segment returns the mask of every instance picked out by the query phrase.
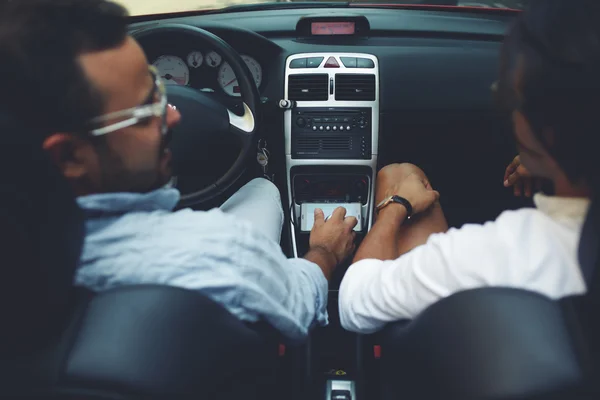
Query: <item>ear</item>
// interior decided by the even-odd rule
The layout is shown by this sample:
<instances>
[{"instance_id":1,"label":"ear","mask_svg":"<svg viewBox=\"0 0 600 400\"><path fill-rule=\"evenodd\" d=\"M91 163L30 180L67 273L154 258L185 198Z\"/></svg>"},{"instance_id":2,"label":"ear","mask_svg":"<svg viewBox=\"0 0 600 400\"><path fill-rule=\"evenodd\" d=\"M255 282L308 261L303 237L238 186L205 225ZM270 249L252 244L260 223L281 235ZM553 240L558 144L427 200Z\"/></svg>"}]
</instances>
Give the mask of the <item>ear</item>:
<instances>
[{"instance_id":1,"label":"ear","mask_svg":"<svg viewBox=\"0 0 600 400\"><path fill-rule=\"evenodd\" d=\"M56 164L67 179L79 179L88 173L84 155L85 151L85 147L90 145L84 141L70 134L60 133L55 133L46 138L43 143L43 149L49 154L52 161Z\"/></svg>"}]
</instances>

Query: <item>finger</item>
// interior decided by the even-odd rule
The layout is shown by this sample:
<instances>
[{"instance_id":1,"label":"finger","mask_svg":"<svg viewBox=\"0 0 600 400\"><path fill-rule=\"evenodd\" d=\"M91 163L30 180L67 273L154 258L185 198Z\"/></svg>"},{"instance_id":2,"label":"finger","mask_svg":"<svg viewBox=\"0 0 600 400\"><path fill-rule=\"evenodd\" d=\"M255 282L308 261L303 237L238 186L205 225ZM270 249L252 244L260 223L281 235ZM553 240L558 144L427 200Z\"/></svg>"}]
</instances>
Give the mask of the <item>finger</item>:
<instances>
[{"instance_id":1,"label":"finger","mask_svg":"<svg viewBox=\"0 0 600 400\"><path fill-rule=\"evenodd\" d=\"M533 192L532 184L532 180L530 179L525 179L523 183L525 197L532 197L532 190Z\"/></svg>"},{"instance_id":2,"label":"finger","mask_svg":"<svg viewBox=\"0 0 600 400\"><path fill-rule=\"evenodd\" d=\"M346 210L344 207L337 207L333 212L331 216L331 219L334 220L343 221L347 211Z\"/></svg>"},{"instance_id":3,"label":"finger","mask_svg":"<svg viewBox=\"0 0 600 400\"><path fill-rule=\"evenodd\" d=\"M323 224L325 221L324 213L322 209L318 208L317 207L314 211L314 225L321 224Z\"/></svg>"},{"instance_id":4,"label":"finger","mask_svg":"<svg viewBox=\"0 0 600 400\"><path fill-rule=\"evenodd\" d=\"M519 176L524 177L530 177L530 174L528 170L521 164L520 164L516 170L516 172Z\"/></svg>"},{"instance_id":5,"label":"finger","mask_svg":"<svg viewBox=\"0 0 600 400\"><path fill-rule=\"evenodd\" d=\"M344 220L344 224L346 224L349 228L351 230L358 224L358 220L356 217L352 216L348 217L347 216Z\"/></svg>"},{"instance_id":6,"label":"finger","mask_svg":"<svg viewBox=\"0 0 600 400\"><path fill-rule=\"evenodd\" d=\"M505 171L504 180L506 181L510 175L512 175L517 169L520 164L520 159L517 155L513 160L508 166Z\"/></svg>"},{"instance_id":7,"label":"finger","mask_svg":"<svg viewBox=\"0 0 600 400\"><path fill-rule=\"evenodd\" d=\"M509 187L516 184L521 178L521 176L516 172L514 172L505 180L504 185L507 187Z\"/></svg>"},{"instance_id":8,"label":"finger","mask_svg":"<svg viewBox=\"0 0 600 400\"><path fill-rule=\"evenodd\" d=\"M520 197L522 194L522 182L518 181L514 186L514 195L518 197Z\"/></svg>"},{"instance_id":9,"label":"finger","mask_svg":"<svg viewBox=\"0 0 600 400\"><path fill-rule=\"evenodd\" d=\"M422 181L426 189L431 190L432 190L432 187L429 181L427 180L429 179L425 179Z\"/></svg>"}]
</instances>

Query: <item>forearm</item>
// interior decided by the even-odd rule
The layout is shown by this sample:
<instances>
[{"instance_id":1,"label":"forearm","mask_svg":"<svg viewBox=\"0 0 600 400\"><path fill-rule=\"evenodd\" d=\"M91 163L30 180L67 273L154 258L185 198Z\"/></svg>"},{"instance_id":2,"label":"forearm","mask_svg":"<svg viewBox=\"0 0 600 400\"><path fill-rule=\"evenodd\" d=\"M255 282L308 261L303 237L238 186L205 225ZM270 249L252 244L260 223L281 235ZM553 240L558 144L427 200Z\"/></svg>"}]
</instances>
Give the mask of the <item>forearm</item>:
<instances>
[{"instance_id":1,"label":"forearm","mask_svg":"<svg viewBox=\"0 0 600 400\"><path fill-rule=\"evenodd\" d=\"M303 258L314 263L320 267L326 279L329 280L333 271L337 265L337 261L334 255L326 249L321 247L314 247L308 251L308 252Z\"/></svg>"},{"instance_id":2,"label":"forearm","mask_svg":"<svg viewBox=\"0 0 600 400\"><path fill-rule=\"evenodd\" d=\"M390 205L382 210L378 216L376 221L372 228L362 242L353 260L353 263L366 259L392 260L398 257L401 227L407 216L407 212L404 207L397 205Z\"/></svg>"},{"instance_id":3,"label":"forearm","mask_svg":"<svg viewBox=\"0 0 600 400\"><path fill-rule=\"evenodd\" d=\"M366 259L393 260L421 245L425 244L432 234L445 232L449 229L440 204L436 202L430 209L423 213L414 216L410 221L406 221L406 211L403 207L391 205L381 211L375 224L362 243L353 261L354 262Z\"/></svg>"}]
</instances>

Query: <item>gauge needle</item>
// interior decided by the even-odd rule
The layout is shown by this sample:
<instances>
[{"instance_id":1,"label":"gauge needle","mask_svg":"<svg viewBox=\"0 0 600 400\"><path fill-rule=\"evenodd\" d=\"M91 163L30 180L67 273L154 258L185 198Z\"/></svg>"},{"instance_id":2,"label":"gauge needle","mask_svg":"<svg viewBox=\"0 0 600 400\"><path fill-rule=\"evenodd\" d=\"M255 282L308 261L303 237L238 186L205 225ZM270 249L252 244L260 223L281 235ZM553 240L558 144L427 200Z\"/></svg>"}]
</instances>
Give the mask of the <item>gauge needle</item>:
<instances>
[{"instance_id":1,"label":"gauge needle","mask_svg":"<svg viewBox=\"0 0 600 400\"><path fill-rule=\"evenodd\" d=\"M237 78L232 79L231 81L224 85L224 87L226 87L230 85L236 81L237 81Z\"/></svg>"},{"instance_id":2,"label":"gauge needle","mask_svg":"<svg viewBox=\"0 0 600 400\"><path fill-rule=\"evenodd\" d=\"M173 76L169 74L166 75L161 77L166 80L171 80L175 82L180 85L184 85L185 83L185 78L178 78Z\"/></svg>"}]
</instances>

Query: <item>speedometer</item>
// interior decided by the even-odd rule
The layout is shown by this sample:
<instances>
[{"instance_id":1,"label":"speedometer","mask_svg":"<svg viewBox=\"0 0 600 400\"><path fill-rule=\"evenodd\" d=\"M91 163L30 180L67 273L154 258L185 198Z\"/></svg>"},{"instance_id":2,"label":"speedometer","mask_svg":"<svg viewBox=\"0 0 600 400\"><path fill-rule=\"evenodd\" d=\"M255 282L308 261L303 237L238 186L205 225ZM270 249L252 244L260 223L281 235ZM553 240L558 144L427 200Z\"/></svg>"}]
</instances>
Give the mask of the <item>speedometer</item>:
<instances>
[{"instance_id":1,"label":"speedometer","mask_svg":"<svg viewBox=\"0 0 600 400\"><path fill-rule=\"evenodd\" d=\"M189 69L186 64L181 58L169 55L162 55L153 62L153 66L157 68L162 79L164 80L165 84L178 85L187 85L189 82Z\"/></svg>"},{"instance_id":2,"label":"speedometer","mask_svg":"<svg viewBox=\"0 0 600 400\"><path fill-rule=\"evenodd\" d=\"M218 74L218 81L223 91L231 96L240 97L240 90L237 79L230 65L225 61L220 68ZM259 63L253 58L243 54L241 57L248 67L252 75L252 77L257 87L259 87L262 81L262 69Z\"/></svg>"}]
</instances>

